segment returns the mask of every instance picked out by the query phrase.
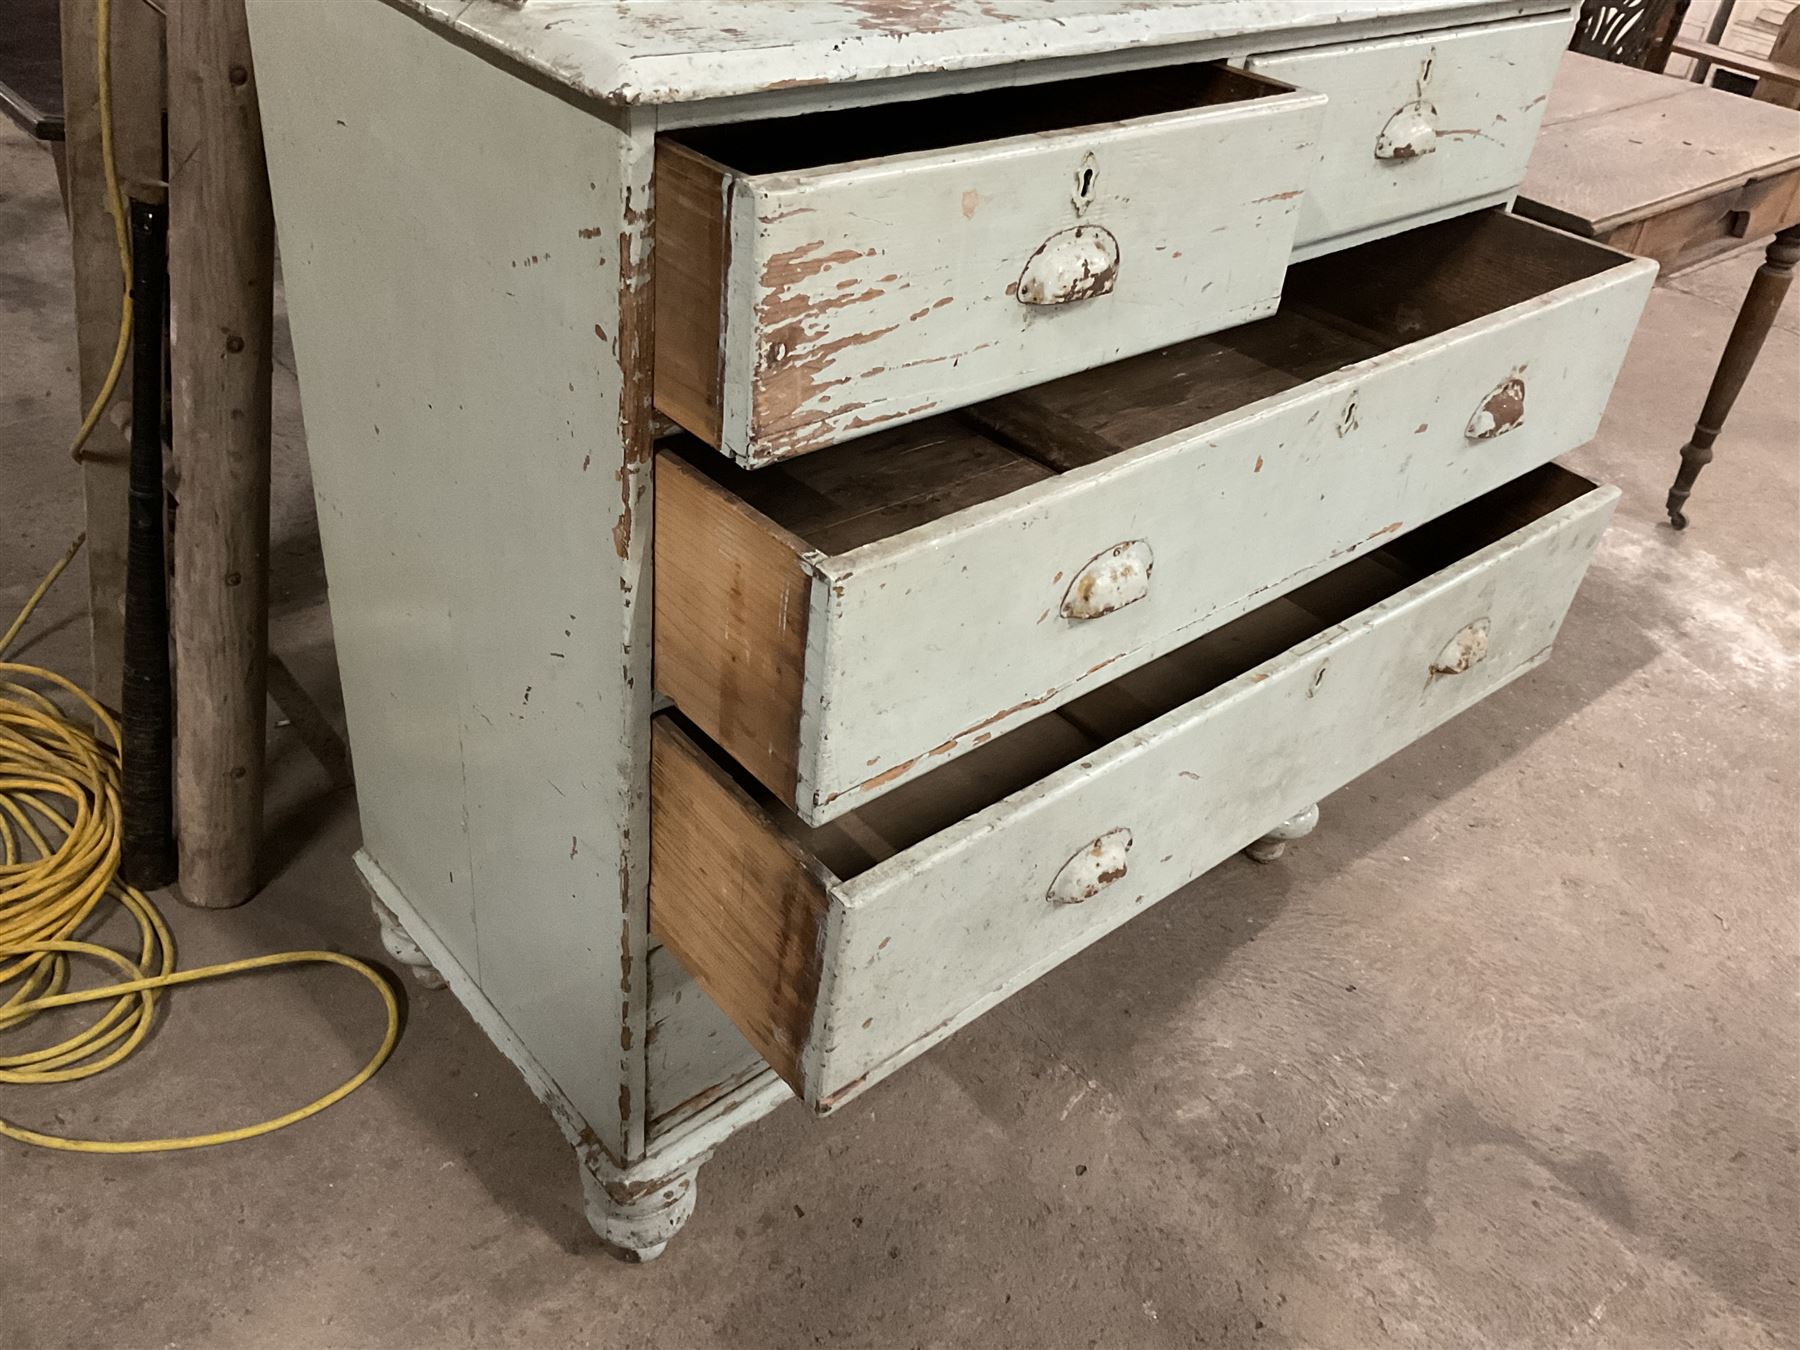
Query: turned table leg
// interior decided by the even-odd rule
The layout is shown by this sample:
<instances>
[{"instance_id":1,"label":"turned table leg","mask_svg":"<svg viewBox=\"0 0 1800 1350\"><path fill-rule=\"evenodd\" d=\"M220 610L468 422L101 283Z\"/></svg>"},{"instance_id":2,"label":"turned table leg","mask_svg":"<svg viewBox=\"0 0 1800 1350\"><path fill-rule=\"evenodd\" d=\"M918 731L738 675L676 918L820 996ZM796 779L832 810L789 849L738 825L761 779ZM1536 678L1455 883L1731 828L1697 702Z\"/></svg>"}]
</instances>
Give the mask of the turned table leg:
<instances>
[{"instance_id":1,"label":"turned table leg","mask_svg":"<svg viewBox=\"0 0 1800 1350\"><path fill-rule=\"evenodd\" d=\"M1732 407L1755 362L1791 282L1796 263L1800 258L1800 224L1780 231L1768 247L1766 259L1753 278L1721 358L1692 438L1681 450L1681 465L1665 505L1674 528L1686 528L1684 507L1700 470L1713 459L1713 446Z\"/></svg>"}]
</instances>

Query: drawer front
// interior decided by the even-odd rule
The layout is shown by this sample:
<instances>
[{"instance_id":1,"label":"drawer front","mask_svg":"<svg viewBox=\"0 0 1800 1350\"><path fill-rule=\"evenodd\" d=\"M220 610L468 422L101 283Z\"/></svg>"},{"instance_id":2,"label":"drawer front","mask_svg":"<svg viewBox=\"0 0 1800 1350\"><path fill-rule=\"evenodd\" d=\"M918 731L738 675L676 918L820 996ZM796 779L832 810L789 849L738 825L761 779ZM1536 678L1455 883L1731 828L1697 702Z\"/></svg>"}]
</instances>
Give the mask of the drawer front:
<instances>
[{"instance_id":1,"label":"drawer front","mask_svg":"<svg viewBox=\"0 0 1800 1350\"><path fill-rule=\"evenodd\" d=\"M846 881L836 881L752 805L680 732L659 724L653 759L652 927L798 1093L821 1112L839 1105L1081 948L1544 659L1618 498L1551 467L1539 472L1576 484L1532 522L1083 757Z\"/></svg>"},{"instance_id":2,"label":"drawer front","mask_svg":"<svg viewBox=\"0 0 1800 1350\"><path fill-rule=\"evenodd\" d=\"M1305 247L1468 202L1510 194L1523 179L1547 97L1572 27L1567 14L1322 48L1258 55L1246 61L1246 68L1329 96L1319 143L1320 163L1302 202L1296 245Z\"/></svg>"},{"instance_id":3,"label":"drawer front","mask_svg":"<svg viewBox=\"0 0 1800 1350\"><path fill-rule=\"evenodd\" d=\"M674 420L745 465L759 465L1269 313L1278 300L1324 100L1270 85L1270 94L1170 114L788 173L746 175L671 141L658 149L658 404ZM695 210L723 213L716 223L695 222Z\"/></svg>"},{"instance_id":4,"label":"drawer front","mask_svg":"<svg viewBox=\"0 0 1800 1350\"><path fill-rule=\"evenodd\" d=\"M1655 272L1646 262L1618 266L1482 320L1345 368L1229 416L962 513L940 528L915 531L835 558L816 559L799 745L797 811L811 821L829 818L1277 596L1371 545L1414 527L1590 439L1597 427ZM1515 219L1495 217L1496 226L1527 237L1546 233Z\"/></svg>"}]
</instances>

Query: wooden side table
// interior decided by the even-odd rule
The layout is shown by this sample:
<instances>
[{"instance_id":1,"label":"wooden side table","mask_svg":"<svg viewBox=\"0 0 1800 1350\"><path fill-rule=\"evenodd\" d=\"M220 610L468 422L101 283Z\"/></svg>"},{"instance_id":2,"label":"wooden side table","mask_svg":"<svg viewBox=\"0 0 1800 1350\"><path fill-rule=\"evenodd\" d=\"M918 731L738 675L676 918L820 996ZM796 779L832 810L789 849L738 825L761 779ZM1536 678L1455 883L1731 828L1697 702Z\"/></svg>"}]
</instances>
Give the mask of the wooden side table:
<instances>
[{"instance_id":1,"label":"wooden side table","mask_svg":"<svg viewBox=\"0 0 1800 1350\"><path fill-rule=\"evenodd\" d=\"M1562 62L1529 170L1514 208L1518 213L1656 260L1665 272L1725 251L1738 241L1774 235L1743 303L1667 500L1668 515L1676 529L1686 528L1685 503L1767 336L1800 258L1800 112L1571 53Z\"/></svg>"}]
</instances>

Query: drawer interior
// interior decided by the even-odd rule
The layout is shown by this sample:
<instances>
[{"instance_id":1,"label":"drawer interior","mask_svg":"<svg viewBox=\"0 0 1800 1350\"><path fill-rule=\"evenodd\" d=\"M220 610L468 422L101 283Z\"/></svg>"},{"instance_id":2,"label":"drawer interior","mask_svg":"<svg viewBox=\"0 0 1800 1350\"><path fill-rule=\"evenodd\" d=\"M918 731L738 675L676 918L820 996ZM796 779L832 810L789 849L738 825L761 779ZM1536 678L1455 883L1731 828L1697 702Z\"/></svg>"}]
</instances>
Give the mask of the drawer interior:
<instances>
[{"instance_id":1,"label":"drawer interior","mask_svg":"<svg viewBox=\"0 0 1800 1350\"><path fill-rule=\"evenodd\" d=\"M704 748L799 849L841 881L851 878L1239 676L1594 490L1591 481L1550 463L1054 711L1045 714L821 826L808 827L677 713L663 714L678 721L689 740Z\"/></svg>"},{"instance_id":2,"label":"drawer interior","mask_svg":"<svg viewBox=\"0 0 1800 1350\"><path fill-rule=\"evenodd\" d=\"M746 471L687 436L664 443L694 468L811 549L837 556L1170 434L1189 429L1363 360L1450 330L1620 265L1619 254L1499 212L1482 212L1330 255L1290 269L1280 312L1268 319L1197 339L765 468Z\"/></svg>"},{"instance_id":3,"label":"drawer interior","mask_svg":"<svg viewBox=\"0 0 1800 1350\"><path fill-rule=\"evenodd\" d=\"M1096 124L1125 121L1292 92L1289 85L1221 65L1189 64L1025 85L911 101L755 120L670 133L662 141L685 147L743 176L791 172L1021 136L1065 131Z\"/></svg>"}]
</instances>

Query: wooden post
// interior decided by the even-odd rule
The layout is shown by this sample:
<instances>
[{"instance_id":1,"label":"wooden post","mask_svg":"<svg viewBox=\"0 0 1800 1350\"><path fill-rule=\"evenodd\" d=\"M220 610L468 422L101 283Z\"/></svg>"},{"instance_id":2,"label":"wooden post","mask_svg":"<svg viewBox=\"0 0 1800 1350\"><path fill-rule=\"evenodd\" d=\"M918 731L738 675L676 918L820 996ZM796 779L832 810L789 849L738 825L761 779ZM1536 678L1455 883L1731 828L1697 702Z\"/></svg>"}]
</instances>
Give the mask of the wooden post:
<instances>
[{"instance_id":1,"label":"wooden post","mask_svg":"<svg viewBox=\"0 0 1800 1350\"><path fill-rule=\"evenodd\" d=\"M169 100L173 423L179 503L175 543L173 627L176 670L176 816L182 895L189 903L216 908L241 903L255 891L263 798L267 631L273 232L257 96L242 0L172 0L169 9Z\"/></svg>"},{"instance_id":2,"label":"wooden post","mask_svg":"<svg viewBox=\"0 0 1800 1350\"><path fill-rule=\"evenodd\" d=\"M102 155L95 0L62 0L60 19L65 111L64 187L71 228L80 408L71 410L70 436L101 388L117 347L119 316L126 285L107 197ZM117 709L121 697L131 375L128 358L112 404L91 433L80 456L86 519L92 664L91 690L102 703ZM111 17L111 85L116 167L124 183L160 180L162 174L163 22L154 9L135 0L114 0Z\"/></svg>"}]
</instances>

